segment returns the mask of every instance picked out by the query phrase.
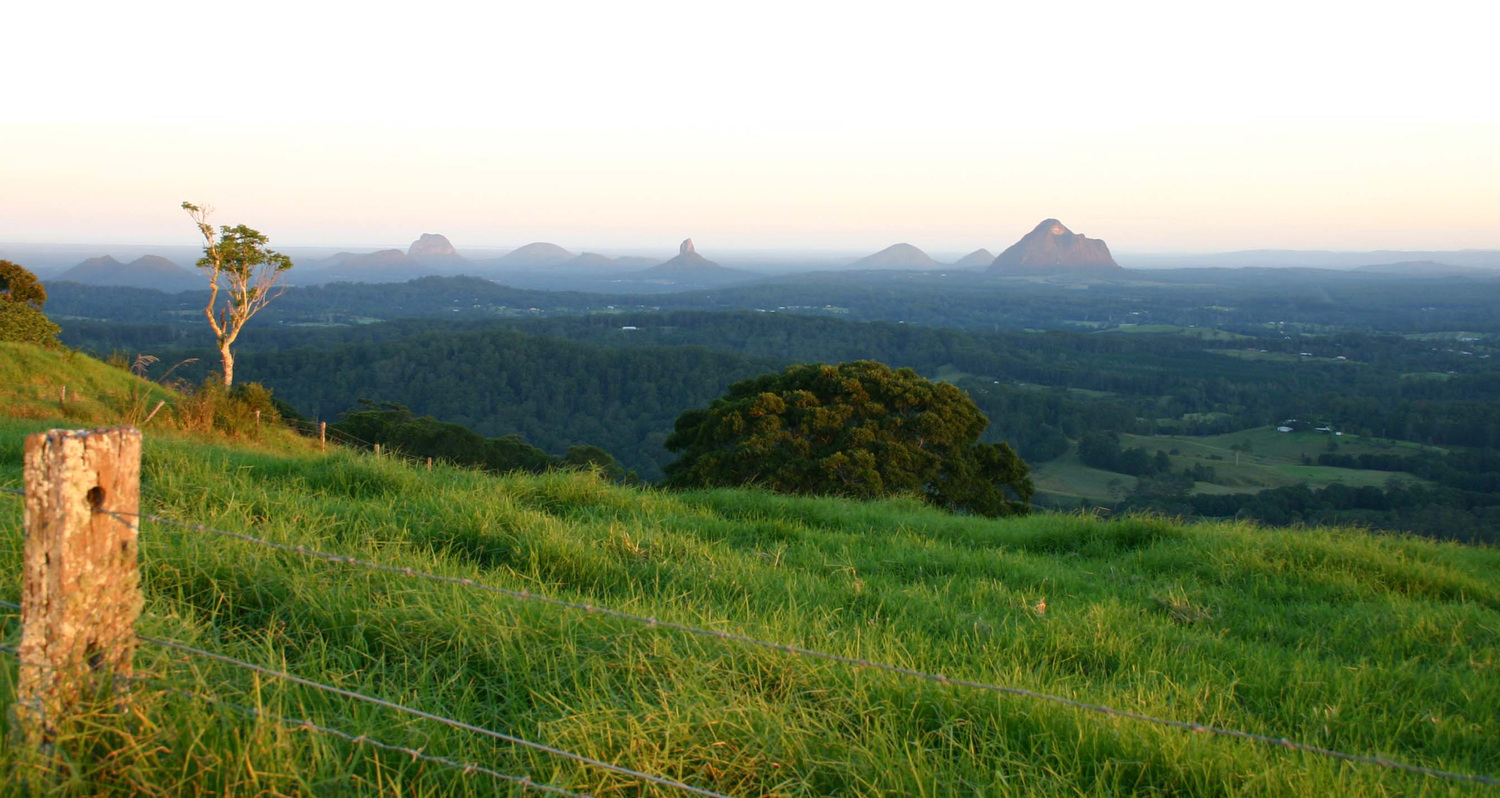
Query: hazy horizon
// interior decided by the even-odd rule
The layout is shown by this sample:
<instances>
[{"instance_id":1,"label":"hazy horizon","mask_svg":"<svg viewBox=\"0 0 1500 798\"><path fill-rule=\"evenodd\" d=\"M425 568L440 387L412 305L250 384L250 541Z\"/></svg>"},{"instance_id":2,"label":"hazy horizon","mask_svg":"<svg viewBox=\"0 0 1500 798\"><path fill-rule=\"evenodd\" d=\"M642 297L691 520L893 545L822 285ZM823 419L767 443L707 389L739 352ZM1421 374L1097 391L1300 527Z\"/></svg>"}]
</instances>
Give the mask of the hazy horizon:
<instances>
[{"instance_id":1,"label":"hazy horizon","mask_svg":"<svg viewBox=\"0 0 1500 798\"><path fill-rule=\"evenodd\" d=\"M0 241L192 244L196 233L178 206L185 199L218 207L215 222L255 226L281 247L403 246L422 232L442 232L460 248L495 249L548 240L575 250L668 252L689 235L706 251L775 250L868 253L901 241L935 253L1002 249L1050 216L1122 253L1177 255L1271 249L1350 251L1500 249L1500 108L1489 102L1487 28L1454 24L1468 7L1439 1L1419 15L1280 3L1244 10L1173 2L1142 8L1090 2L1004 9L936 2L918 12L772 2L749 14L688 3L478 9L438 1L417 18L270 2L249 15L217 7L71 10L38 3L14 10L16 30L66 31L68 37L17 37L11 61L49 65L13 85L0 115ZM277 41L283 59L237 58L235 41ZM201 34L233 29L238 39Z\"/></svg>"}]
</instances>

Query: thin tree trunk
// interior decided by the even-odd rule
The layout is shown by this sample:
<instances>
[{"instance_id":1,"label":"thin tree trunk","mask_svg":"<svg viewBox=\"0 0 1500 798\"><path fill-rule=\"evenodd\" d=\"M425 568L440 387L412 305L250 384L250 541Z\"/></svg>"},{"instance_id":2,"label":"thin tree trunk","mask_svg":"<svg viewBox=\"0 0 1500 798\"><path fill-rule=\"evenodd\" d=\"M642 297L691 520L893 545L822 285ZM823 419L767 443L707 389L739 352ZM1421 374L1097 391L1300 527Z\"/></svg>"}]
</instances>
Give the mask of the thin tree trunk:
<instances>
[{"instance_id":1,"label":"thin tree trunk","mask_svg":"<svg viewBox=\"0 0 1500 798\"><path fill-rule=\"evenodd\" d=\"M220 348L223 378L223 383L226 389L231 387L233 382L234 360L229 344L223 344Z\"/></svg>"}]
</instances>

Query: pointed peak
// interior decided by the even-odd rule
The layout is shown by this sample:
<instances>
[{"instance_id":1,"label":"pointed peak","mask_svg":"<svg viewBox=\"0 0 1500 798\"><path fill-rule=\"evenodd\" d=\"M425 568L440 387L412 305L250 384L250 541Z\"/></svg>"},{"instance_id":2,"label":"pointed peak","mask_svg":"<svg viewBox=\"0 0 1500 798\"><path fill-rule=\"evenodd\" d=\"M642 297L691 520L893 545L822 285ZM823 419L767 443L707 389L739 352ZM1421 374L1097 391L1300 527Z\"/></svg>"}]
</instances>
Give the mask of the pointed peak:
<instances>
[{"instance_id":1,"label":"pointed peak","mask_svg":"<svg viewBox=\"0 0 1500 798\"><path fill-rule=\"evenodd\" d=\"M680 247L679 254L684 255L696 252L694 244L691 238L687 238L681 243Z\"/></svg>"},{"instance_id":2,"label":"pointed peak","mask_svg":"<svg viewBox=\"0 0 1500 798\"><path fill-rule=\"evenodd\" d=\"M1054 217L1042 221L1037 227L999 255L992 264L991 270L1016 273L1034 273L1052 271L1059 269L1102 269L1115 270L1120 268L1114 261L1105 242L1074 233Z\"/></svg>"}]
</instances>

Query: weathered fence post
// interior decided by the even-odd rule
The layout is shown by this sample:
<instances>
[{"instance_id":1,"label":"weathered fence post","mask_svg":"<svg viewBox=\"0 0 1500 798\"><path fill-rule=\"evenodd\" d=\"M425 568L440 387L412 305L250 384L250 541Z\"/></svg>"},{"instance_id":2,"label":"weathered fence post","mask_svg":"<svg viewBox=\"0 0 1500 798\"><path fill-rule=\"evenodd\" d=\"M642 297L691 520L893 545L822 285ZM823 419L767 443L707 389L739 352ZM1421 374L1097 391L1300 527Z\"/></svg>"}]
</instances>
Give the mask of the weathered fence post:
<instances>
[{"instance_id":1,"label":"weathered fence post","mask_svg":"<svg viewBox=\"0 0 1500 798\"><path fill-rule=\"evenodd\" d=\"M433 457L426 457L426 470L430 472L433 466Z\"/></svg>"},{"instance_id":2,"label":"weathered fence post","mask_svg":"<svg viewBox=\"0 0 1500 798\"><path fill-rule=\"evenodd\" d=\"M323 451L326 451L326 422L320 421L319 426L320 446Z\"/></svg>"},{"instance_id":3,"label":"weathered fence post","mask_svg":"<svg viewBox=\"0 0 1500 798\"><path fill-rule=\"evenodd\" d=\"M256 424L257 432L259 431L261 424L261 410L257 409L254 411L254 415Z\"/></svg>"},{"instance_id":4,"label":"weathered fence post","mask_svg":"<svg viewBox=\"0 0 1500 798\"><path fill-rule=\"evenodd\" d=\"M373 449L375 456L379 457L381 454L382 448L380 443L373 444Z\"/></svg>"},{"instance_id":5,"label":"weathered fence post","mask_svg":"<svg viewBox=\"0 0 1500 798\"><path fill-rule=\"evenodd\" d=\"M108 689L122 690L131 671L136 642L135 624L144 603L139 588L137 540L141 435L134 427L82 431L56 430L28 436L24 451L25 531L21 622L16 717L25 739L36 745L48 742L71 707Z\"/></svg>"},{"instance_id":6,"label":"weathered fence post","mask_svg":"<svg viewBox=\"0 0 1500 798\"><path fill-rule=\"evenodd\" d=\"M67 396L67 389L66 384L60 387L59 400L59 407L61 412L66 412Z\"/></svg>"}]
</instances>

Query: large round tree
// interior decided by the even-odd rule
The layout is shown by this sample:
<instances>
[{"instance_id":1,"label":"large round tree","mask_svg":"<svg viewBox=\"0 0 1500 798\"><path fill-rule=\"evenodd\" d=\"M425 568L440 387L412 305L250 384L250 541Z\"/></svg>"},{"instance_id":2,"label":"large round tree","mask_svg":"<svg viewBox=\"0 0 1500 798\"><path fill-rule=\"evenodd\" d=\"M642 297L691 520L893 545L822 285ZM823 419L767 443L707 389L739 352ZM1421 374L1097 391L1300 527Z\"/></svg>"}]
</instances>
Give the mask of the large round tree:
<instances>
[{"instance_id":1,"label":"large round tree","mask_svg":"<svg viewBox=\"0 0 1500 798\"><path fill-rule=\"evenodd\" d=\"M806 364L731 385L726 395L679 417L666 446L682 456L665 468L670 486L758 486L782 492L870 498L894 495L917 495L941 507L994 516L1028 512L1033 489L1027 466L1007 444L982 444L978 438L989 422L965 393L950 384L930 382L909 369L893 369L875 361L857 361L836 365Z\"/></svg>"}]
</instances>

